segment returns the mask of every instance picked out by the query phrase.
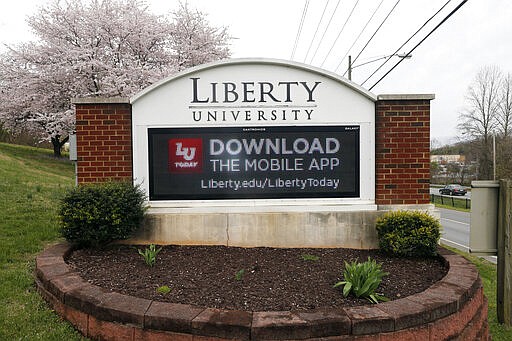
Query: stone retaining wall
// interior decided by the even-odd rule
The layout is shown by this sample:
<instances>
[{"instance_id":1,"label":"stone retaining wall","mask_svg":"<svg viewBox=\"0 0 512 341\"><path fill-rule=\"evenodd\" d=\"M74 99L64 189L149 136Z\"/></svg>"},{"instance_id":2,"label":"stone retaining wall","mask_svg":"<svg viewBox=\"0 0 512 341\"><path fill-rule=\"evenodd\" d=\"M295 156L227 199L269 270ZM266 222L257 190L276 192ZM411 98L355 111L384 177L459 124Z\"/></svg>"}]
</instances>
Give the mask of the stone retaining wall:
<instances>
[{"instance_id":1,"label":"stone retaining wall","mask_svg":"<svg viewBox=\"0 0 512 341\"><path fill-rule=\"evenodd\" d=\"M443 250L443 256L449 265L449 272L443 279L425 291L402 299L379 304L337 309L321 309L303 312L283 311L253 312L205 308L189 305L158 302L107 291L84 280L64 262L72 250L68 244L58 244L45 250L36 258L36 284L40 293L58 314L69 321L84 335L96 340L172 340L176 341L251 340L302 340L333 341L358 340L362 341L411 340L418 341L465 340L488 340L487 303L476 267L462 257Z\"/></svg>"}]
</instances>

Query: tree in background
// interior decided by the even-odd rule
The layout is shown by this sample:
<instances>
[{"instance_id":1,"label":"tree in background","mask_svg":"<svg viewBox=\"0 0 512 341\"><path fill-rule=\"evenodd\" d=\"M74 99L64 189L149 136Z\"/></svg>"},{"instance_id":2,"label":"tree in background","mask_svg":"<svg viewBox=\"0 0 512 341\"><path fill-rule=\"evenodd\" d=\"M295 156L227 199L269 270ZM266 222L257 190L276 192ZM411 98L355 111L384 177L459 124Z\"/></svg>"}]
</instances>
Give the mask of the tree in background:
<instances>
[{"instance_id":1,"label":"tree in background","mask_svg":"<svg viewBox=\"0 0 512 341\"><path fill-rule=\"evenodd\" d=\"M493 160L492 137L496 138L497 149L496 156L497 167L496 172L498 178L512 177L512 146L511 142L512 100L512 78L511 74L504 75L499 68L492 66L481 68L469 88L466 97L467 107L460 115L461 122L459 127L468 139L474 141L475 151L478 161L478 179L493 179Z\"/></svg>"},{"instance_id":2,"label":"tree in background","mask_svg":"<svg viewBox=\"0 0 512 341\"><path fill-rule=\"evenodd\" d=\"M440 173L440 167L439 163L435 161L431 161L430 164L430 173L431 179L437 179ZM432 183L435 181L431 181Z\"/></svg>"},{"instance_id":3,"label":"tree in background","mask_svg":"<svg viewBox=\"0 0 512 341\"><path fill-rule=\"evenodd\" d=\"M500 92L500 96L498 105L497 120L497 129L499 134L504 138L510 138L512 134L512 74L508 72L508 74L502 77Z\"/></svg>"},{"instance_id":4,"label":"tree in background","mask_svg":"<svg viewBox=\"0 0 512 341\"><path fill-rule=\"evenodd\" d=\"M39 9L27 22L39 40L9 48L8 52L0 57L0 121L4 128L14 133L23 129L52 142L55 156L60 156L61 147L68 139L68 133L74 130L74 118L71 98L93 96L112 97L117 96L128 97L159 80L190 66L230 57L229 43L231 38L226 29L212 27L203 13L191 10L184 3L170 16L151 14L145 2L137 0L76 0L60 1L56 0L47 7Z\"/></svg>"},{"instance_id":5,"label":"tree in background","mask_svg":"<svg viewBox=\"0 0 512 341\"><path fill-rule=\"evenodd\" d=\"M503 77L500 102L497 120L497 156L498 158L496 171L498 178L512 178L512 74L509 73Z\"/></svg>"},{"instance_id":6,"label":"tree in background","mask_svg":"<svg viewBox=\"0 0 512 341\"><path fill-rule=\"evenodd\" d=\"M178 10L174 13L174 19L172 22L171 27L173 34L173 38L171 42L171 49L174 51L172 64L176 66L177 72L193 66L203 64L212 61L227 58L230 54L226 43L230 38L225 28L221 30L217 28L205 25L205 18L204 14L198 11L193 11L189 9L186 3L180 6Z\"/></svg>"}]
</instances>

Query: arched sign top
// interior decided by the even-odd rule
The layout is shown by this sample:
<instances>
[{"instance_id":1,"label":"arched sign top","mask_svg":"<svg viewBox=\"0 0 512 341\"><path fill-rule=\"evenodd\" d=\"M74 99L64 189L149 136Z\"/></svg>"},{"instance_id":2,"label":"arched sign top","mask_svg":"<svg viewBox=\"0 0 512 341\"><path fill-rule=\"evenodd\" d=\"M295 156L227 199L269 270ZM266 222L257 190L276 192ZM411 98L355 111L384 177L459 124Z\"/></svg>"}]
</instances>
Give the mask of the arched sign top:
<instances>
[{"instance_id":1,"label":"arched sign top","mask_svg":"<svg viewBox=\"0 0 512 341\"><path fill-rule=\"evenodd\" d=\"M147 88L132 98L132 116L134 177L146 187L151 202L181 201L193 202L215 200L300 200L304 199L339 200L368 203L374 200L374 153L376 96L334 73L294 62L262 59L235 59L216 62L191 68Z\"/></svg>"},{"instance_id":2,"label":"arched sign top","mask_svg":"<svg viewBox=\"0 0 512 341\"><path fill-rule=\"evenodd\" d=\"M238 59L229 59L208 63L187 69L177 74L168 77L148 87L131 97L130 102L133 104L151 92L165 85L170 82L204 71L214 68L236 66L258 65L263 66L270 66L301 70L328 78L343 85L350 89L374 102L377 100L377 96L362 87L335 73L319 68L313 66L286 60L261 58L242 58Z\"/></svg>"}]
</instances>

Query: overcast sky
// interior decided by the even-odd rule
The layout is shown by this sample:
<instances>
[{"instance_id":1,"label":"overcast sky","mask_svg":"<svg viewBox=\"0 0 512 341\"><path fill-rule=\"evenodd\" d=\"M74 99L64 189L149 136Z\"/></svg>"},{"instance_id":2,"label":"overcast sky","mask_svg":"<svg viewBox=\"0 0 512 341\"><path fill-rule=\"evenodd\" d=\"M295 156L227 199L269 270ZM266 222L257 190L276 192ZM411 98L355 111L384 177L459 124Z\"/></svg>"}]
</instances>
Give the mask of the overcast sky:
<instances>
[{"instance_id":1,"label":"overcast sky","mask_svg":"<svg viewBox=\"0 0 512 341\"><path fill-rule=\"evenodd\" d=\"M414 51L411 59L406 59L371 91L376 94L408 93L435 94L436 98L432 103L431 120L431 137L444 143L451 142L459 135L456 128L459 114L464 107L467 88L480 68L487 65L496 65L506 72L512 72L512 1L502 0L469 0L466 4ZM347 70L348 56L356 57L398 0L310 0L306 15L293 60L309 64L342 74ZM211 23L216 26L227 26L233 38L232 50L234 58L255 57L290 59L306 1L302 0L188 0L189 6L207 13ZM393 53L428 20L431 16L449 0L401 0L382 27L368 45L354 65L364 63ZM7 44L33 39L25 22L26 16L34 13L38 6L44 5L49 0L2 1L0 16L0 42ZM452 0L439 15L435 18L398 53L408 52L462 1ZM353 81L361 85L385 59L353 68ZM168 0L149 0L150 8L157 13L166 13L176 8L179 2ZM368 89L399 60L395 56L362 86ZM332 15L332 21L323 39L319 41ZM322 22L318 25L325 8L325 13Z\"/></svg>"}]
</instances>

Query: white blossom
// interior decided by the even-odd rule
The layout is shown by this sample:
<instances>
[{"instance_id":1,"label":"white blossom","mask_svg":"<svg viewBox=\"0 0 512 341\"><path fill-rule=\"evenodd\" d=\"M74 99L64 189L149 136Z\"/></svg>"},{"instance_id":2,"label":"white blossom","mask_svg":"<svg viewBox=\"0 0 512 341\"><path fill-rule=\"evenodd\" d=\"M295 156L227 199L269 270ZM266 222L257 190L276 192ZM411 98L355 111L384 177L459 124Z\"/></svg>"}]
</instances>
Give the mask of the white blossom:
<instances>
[{"instance_id":1,"label":"white blossom","mask_svg":"<svg viewBox=\"0 0 512 341\"><path fill-rule=\"evenodd\" d=\"M115 96L128 97L160 79L186 68L207 62L230 57L229 42L231 38L225 29L210 26L204 13L190 9L184 3L171 15L156 15L150 12L145 2L137 0L55 0L49 6L41 8L27 20L39 40L32 42L9 47L8 52L0 57L0 123L6 128L13 132L22 127L58 145L58 150L67 141L69 132L75 128L71 98L94 96L110 97Z\"/></svg>"}]
</instances>

